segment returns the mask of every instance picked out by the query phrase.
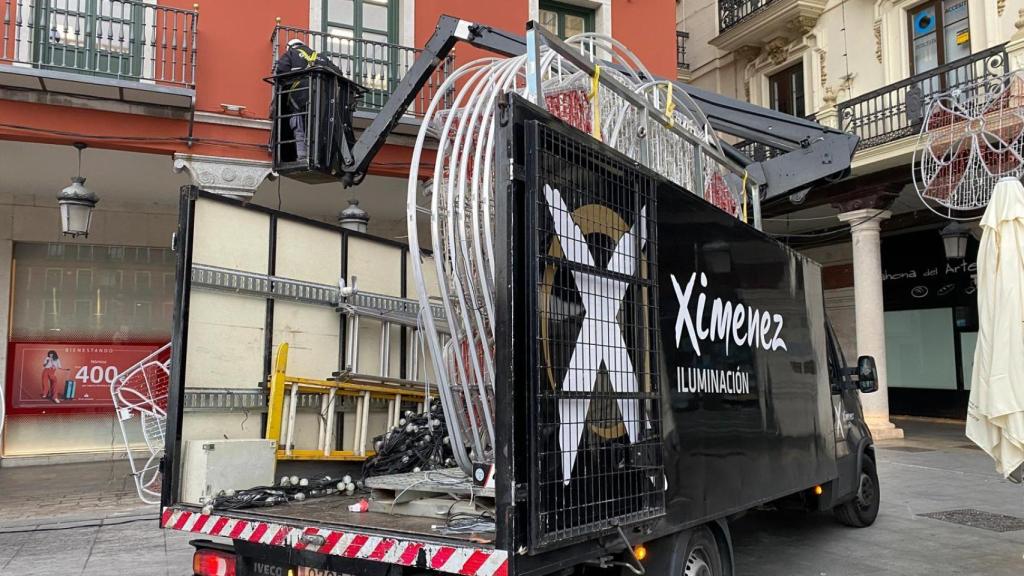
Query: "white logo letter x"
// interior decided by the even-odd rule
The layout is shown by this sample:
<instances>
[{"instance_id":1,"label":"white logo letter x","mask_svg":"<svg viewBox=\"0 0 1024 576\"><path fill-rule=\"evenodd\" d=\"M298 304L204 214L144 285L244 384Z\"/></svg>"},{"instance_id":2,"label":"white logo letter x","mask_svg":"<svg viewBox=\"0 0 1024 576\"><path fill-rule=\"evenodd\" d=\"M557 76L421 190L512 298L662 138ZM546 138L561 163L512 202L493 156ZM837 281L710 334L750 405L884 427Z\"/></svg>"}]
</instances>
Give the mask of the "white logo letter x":
<instances>
[{"instance_id":1,"label":"white logo letter x","mask_svg":"<svg viewBox=\"0 0 1024 576\"><path fill-rule=\"evenodd\" d=\"M572 269L573 278L584 307L584 318L562 386L562 392L592 393L602 363L608 374L611 386L617 394L636 393L638 389L637 377L624 340L617 316L628 286L628 282ZM574 221L559 192L545 184L544 192L562 250L567 260L591 268L597 268L583 233ZM569 484L584 429L590 398L570 398L559 400L560 428L563 480ZM620 238L605 271L628 276L634 275L637 259L636 224ZM637 400L619 397L617 403L630 440L634 442L638 434L639 421ZM646 241L646 206L639 217L641 251Z\"/></svg>"}]
</instances>

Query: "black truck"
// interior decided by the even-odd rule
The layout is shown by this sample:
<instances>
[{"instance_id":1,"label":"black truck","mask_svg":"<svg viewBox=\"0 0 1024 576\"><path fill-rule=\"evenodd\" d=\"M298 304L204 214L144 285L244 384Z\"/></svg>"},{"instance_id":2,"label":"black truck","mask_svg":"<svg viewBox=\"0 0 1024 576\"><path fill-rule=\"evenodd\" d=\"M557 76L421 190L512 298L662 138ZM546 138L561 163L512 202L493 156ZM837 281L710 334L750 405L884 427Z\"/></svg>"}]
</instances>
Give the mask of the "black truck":
<instances>
[{"instance_id":1,"label":"black truck","mask_svg":"<svg viewBox=\"0 0 1024 576\"><path fill-rule=\"evenodd\" d=\"M274 299L303 300L273 292L285 257L318 255L323 238L338 237L347 263L354 243L380 242L402 254L403 298L407 248L357 232L208 194L191 186L182 190L176 248L178 268L162 496L162 527L197 534L194 570L197 575L506 575L581 574L726 575L734 573L728 520L763 505L833 512L840 522L860 528L874 523L880 502L874 450L858 397L876 390L874 360L866 356L848 368L826 317L819 265L515 94L507 94L498 107L495 219L496 265L495 419L494 483L488 489L466 478L470 498L480 498L491 508L492 530L446 532L435 518L359 507L361 495L337 492L315 499L257 508L216 508L183 499L183 439L211 433L210 422L190 423L184 406L203 366L188 363L211 341L209 303L198 302L197 268L266 257L264 290L231 283L228 292L257 301L273 333ZM250 231L250 222L269 222L266 241L210 231L230 221ZM275 477L308 472L310 463L278 458ZM332 476L359 467L332 460ZM423 480L397 486L396 502ZM594 217L616 226L587 230ZM750 105L737 105L736 114L752 112ZM759 167L767 174L784 163ZM796 127L822 128L796 120Z\"/></svg>"}]
</instances>

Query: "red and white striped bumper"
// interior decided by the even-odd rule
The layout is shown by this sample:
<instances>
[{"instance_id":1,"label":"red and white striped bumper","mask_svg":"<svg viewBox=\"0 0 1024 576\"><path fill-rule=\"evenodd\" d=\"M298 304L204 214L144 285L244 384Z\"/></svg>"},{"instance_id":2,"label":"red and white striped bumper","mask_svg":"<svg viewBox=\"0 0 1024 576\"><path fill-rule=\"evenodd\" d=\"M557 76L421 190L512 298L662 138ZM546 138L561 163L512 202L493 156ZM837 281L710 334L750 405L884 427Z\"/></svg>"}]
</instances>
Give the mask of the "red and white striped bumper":
<instances>
[{"instance_id":1,"label":"red and white striped bumper","mask_svg":"<svg viewBox=\"0 0 1024 576\"><path fill-rule=\"evenodd\" d=\"M507 576L507 555L506 551L454 546L314 528L302 528L260 521L239 519L165 507L162 513L161 524L163 528L240 540L272 546L289 547L299 550L405 566L415 566L421 552L425 555L427 568L447 573L468 576ZM301 540L302 535L317 535L323 538L323 544L318 546L308 545Z\"/></svg>"}]
</instances>

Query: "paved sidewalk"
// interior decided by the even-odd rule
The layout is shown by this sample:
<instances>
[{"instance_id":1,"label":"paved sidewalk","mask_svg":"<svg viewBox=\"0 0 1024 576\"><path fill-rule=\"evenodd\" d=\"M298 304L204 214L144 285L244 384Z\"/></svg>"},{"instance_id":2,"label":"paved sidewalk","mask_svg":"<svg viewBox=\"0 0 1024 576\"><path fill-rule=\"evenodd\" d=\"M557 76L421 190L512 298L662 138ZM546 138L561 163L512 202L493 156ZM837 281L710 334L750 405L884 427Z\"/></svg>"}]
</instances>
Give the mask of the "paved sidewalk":
<instances>
[{"instance_id":1,"label":"paved sidewalk","mask_svg":"<svg viewBox=\"0 0 1024 576\"><path fill-rule=\"evenodd\" d=\"M963 422L898 419L897 425L905 430L906 439L878 442L877 451L882 500L880 514L874 526L858 530L842 526L827 515L798 516L761 512L753 513L732 525L739 576L1019 576L1024 573L1024 486L1001 480L990 458L965 437ZM921 514L967 509L978 511L967 515L975 522L989 521L995 529L1017 528L1002 532L925 517ZM987 513L1005 514L1014 518L996 519Z\"/></svg>"},{"instance_id":2,"label":"paved sidewalk","mask_svg":"<svg viewBox=\"0 0 1024 576\"><path fill-rule=\"evenodd\" d=\"M0 467L0 529L33 525L45 525L69 521L87 521L127 515L132 516L148 513L155 516L158 507L144 504L137 495L128 463L122 459L103 462L41 466Z\"/></svg>"},{"instance_id":3,"label":"paved sidewalk","mask_svg":"<svg viewBox=\"0 0 1024 576\"><path fill-rule=\"evenodd\" d=\"M989 458L963 437L963 424L917 420L899 420L907 435L904 440L880 442L877 451L883 505L876 525L862 530L840 526L828 514L800 515L756 511L733 524L738 576L1018 576L1024 572L1024 487L999 479ZM189 576L191 559L190 535L158 529L154 508L132 503L122 469L107 463L105 469L91 465L58 466L23 474L19 469L0 470L0 576L62 575ZM925 517L920 514L971 509L970 521L994 521L990 513L1008 515L989 526L1003 532ZM6 506L19 505L21 519ZM109 494L102 494L101 486L109 487Z\"/></svg>"},{"instance_id":4,"label":"paved sidewalk","mask_svg":"<svg viewBox=\"0 0 1024 576\"><path fill-rule=\"evenodd\" d=\"M182 576L191 575L191 548L188 544L189 535L158 529L158 506L144 504L137 495L127 462L122 460L97 463L0 468L0 576L89 575L149 576L154 575Z\"/></svg>"}]
</instances>

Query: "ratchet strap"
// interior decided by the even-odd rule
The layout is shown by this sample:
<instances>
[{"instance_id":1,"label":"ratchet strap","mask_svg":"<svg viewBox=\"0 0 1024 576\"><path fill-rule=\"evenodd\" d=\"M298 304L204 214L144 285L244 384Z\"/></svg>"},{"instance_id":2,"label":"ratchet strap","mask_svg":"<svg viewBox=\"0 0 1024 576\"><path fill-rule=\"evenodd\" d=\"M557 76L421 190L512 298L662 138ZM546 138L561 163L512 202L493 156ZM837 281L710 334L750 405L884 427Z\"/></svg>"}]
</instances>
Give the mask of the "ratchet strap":
<instances>
[{"instance_id":1,"label":"ratchet strap","mask_svg":"<svg viewBox=\"0 0 1024 576\"><path fill-rule=\"evenodd\" d=\"M665 113L668 119L669 127L674 127L674 116L675 104L673 98L673 83L668 81L667 88L667 99Z\"/></svg>"},{"instance_id":2,"label":"ratchet strap","mask_svg":"<svg viewBox=\"0 0 1024 576\"><path fill-rule=\"evenodd\" d=\"M745 168L742 181L742 219L744 223L748 223L748 203L747 184L748 172Z\"/></svg>"},{"instance_id":3,"label":"ratchet strap","mask_svg":"<svg viewBox=\"0 0 1024 576\"><path fill-rule=\"evenodd\" d=\"M594 68L594 73L591 79L591 90L588 99L591 100L592 118L592 126L591 132L593 137L599 141L602 141L601 130L601 120L599 100L599 83L601 68L598 64Z\"/></svg>"}]
</instances>

